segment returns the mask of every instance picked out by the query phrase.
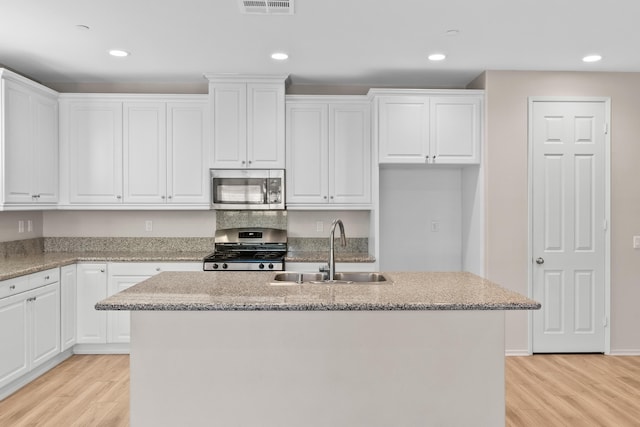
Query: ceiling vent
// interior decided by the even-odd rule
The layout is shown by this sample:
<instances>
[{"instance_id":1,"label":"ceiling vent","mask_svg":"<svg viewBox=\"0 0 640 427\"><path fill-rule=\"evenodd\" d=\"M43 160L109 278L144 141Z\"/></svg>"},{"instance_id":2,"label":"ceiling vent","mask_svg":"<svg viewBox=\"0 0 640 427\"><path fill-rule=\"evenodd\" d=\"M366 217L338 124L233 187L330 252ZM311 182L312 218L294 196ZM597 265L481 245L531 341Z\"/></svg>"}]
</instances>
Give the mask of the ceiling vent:
<instances>
[{"instance_id":1,"label":"ceiling vent","mask_svg":"<svg viewBox=\"0 0 640 427\"><path fill-rule=\"evenodd\" d=\"M243 14L269 14L273 15L278 14L280 15L285 14L293 14L293 4L294 0L239 0L240 9Z\"/></svg>"}]
</instances>

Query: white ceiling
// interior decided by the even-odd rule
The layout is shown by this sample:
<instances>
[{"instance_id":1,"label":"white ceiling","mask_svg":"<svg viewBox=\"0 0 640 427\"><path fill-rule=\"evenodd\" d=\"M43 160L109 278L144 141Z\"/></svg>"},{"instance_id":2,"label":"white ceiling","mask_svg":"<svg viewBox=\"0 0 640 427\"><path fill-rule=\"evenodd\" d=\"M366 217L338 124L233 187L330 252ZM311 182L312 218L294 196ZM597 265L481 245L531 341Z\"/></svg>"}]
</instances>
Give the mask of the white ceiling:
<instances>
[{"instance_id":1,"label":"white ceiling","mask_svg":"<svg viewBox=\"0 0 640 427\"><path fill-rule=\"evenodd\" d=\"M463 87L484 70L523 70L640 71L640 27L637 23L640 3L634 0L295 0L293 15L242 15L237 0L0 0L0 64L44 83L86 82L153 83L169 82L190 84L203 82L202 73L290 74L293 84L440 87ZM128 58L112 58L106 52L114 47L132 52ZM597 52L604 57L600 63L584 64L581 57ZM274 51L286 51L291 57L280 64L269 57ZM436 63L428 61L427 55L434 52L447 53L447 60ZM451 29L460 30L457 36L445 35ZM77 25L90 26L88 31L78 30Z\"/></svg>"}]
</instances>

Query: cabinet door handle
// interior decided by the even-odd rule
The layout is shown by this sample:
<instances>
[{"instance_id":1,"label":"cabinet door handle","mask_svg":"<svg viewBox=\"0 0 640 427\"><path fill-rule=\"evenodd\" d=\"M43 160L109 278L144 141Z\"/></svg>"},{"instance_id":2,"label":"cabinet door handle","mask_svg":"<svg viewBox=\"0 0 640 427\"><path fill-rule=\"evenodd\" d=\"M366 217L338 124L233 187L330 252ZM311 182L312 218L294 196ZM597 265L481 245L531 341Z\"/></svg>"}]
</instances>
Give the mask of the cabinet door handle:
<instances>
[{"instance_id":1,"label":"cabinet door handle","mask_svg":"<svg viewBox=\"0 0 640 427\"><path fill-rule=\"evenodd\" d=\"M103 273L105 272L105 269L100 269L100 272Z\"/></svg>"},{"instance_id":2,"label":"cabinet door handle","mask_svg":"<svg viewBox=\"0 0 640 427\"><path fill-rule=\"evenodd\" d=\"M162 194L161 199L164 200L165 198L164 194L163 196Z\"/></svg>"},{"instance_id":3,"label":"cabinet door handle","mask_svg":"<svg viewBox=\"0 0 640 427\"><path fill-rule=\"evenodd\" d=\"M15 290L16 286L14 285L10 285L9 289L11 290Z\"/></svg>"},{"instance_id":4,"label":"cabinet door handle","mask_svg":"<svg viewBox=\"0 0 640 427\"><path fill-rule=\"evenodd\" d=\"M324 197L323 195L323 199L327 200L325 199L329 198L325 195Z\"/></svg>"},{"instance_id":5,"label":"cabinet door handle","mask_svg":"<svg viewBox=\"0 0 640 427\"><path fill-rule=\"evenodd\" d=\"M250 161L249 159L248 164L251 165L252 163L251 159Z\"/></svg>"},{"instance_id":6,"label":"cabinet door handle","mask_svg":"<svg viewBox=\"0 0 640 427\"><path fill-rule=\"evenodd\" d=\"M330 196L330 199L333 200L334 198L334 196Z\"/></svg>"},{"instance_id":7,"label":"cabinet door handle","mask_svg":"<svg viewBox=\"0 0 640 427\"><path fill-rule=\"evenodd\" d=\"M121 195L117 195L116 197L119 201L122 197Z\"/></svg>"},{"instance_id":8,"label":"cabinet door handle","mask_svg":"<svg viewBox=\"0 0 640 427\"><path fill-rule=\"evenodd\" d=\"M161 272L161 268L160 267L156 267L156 269L155 270L159 272L160 270Z\"/></svg>"},{"instance_id":9,"label":"cabinet door handle","mask_svg":"<svg viewBox=\"0 0 640 427\"><path fill-rule=\"evenodd\" d=\"M171 194L170 196L169 194L168 199L171 200L172 198Z\"/></svg>"},{"instance_id":10,"label":"cabinet door handle","mask_svg":"<svg viewBox=\"0 0 640 427\"><path fill-rule=\"evenodd\" d=\"M50 278L50 276L48 275L44 277L44 280L49 280Z\"/></svg>"},{"instance_id":11,"label":"cabinet door handle","mask_svg":"<svg viewBox=\"0 0 640 427\"><path fill-rule=\"evenodd\" d=\"M244 165L246 164L246 161L242 160L244 161L241 161L241 164Z\"/></svg>"}]
</instances>

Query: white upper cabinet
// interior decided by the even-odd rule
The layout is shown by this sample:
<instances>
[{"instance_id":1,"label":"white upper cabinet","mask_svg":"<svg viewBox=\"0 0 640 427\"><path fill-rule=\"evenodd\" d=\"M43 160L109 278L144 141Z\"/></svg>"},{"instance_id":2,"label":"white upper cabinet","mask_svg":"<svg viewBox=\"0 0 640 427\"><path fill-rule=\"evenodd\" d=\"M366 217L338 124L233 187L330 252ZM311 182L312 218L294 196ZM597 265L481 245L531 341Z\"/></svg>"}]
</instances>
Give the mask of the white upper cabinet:
<instances>
[{"instance_id":1,"label":"white upper cabinet","mask_svg":"<svg viewBox=\"0 0 640 427\"><path fill-rule=\"evenodd\" d=\"M123 141L124 203L163 203L166 199L166 165L167 161L166 150L166 105L162 102L125 102L123 106Z\"/></svg>"},{"instance_id":2,"label":"white upper cabinet","mask_svg":"<svg viewBox=\"0 0 640 427\"><path fill-rule=\"evenodd\" d=\"M424 163L429 153L429 101L427 97L389 96L379 98L378 103L379 137L380 162L397 163Z\"/></svg>"},{"instance_id":3,"label":"white upper cabinet","mask_svg":"<svg viewBox=\"0 0 640 427\"><path fill-rule=\"evenodd\" d=\"M0 128L0 151L4 152L0 169L0 209L41 209L55 206L58 200L58 116L57 93L6 70L0 69L0 110L2 117Z\"/></svg>"},{"instance_id":4,"label":"white upper cabinet","mask_svg":"<svg viewBox=\"0 0 640 427\"><path fill-rule=\"evenodd\" d=\"M300 96L289 96L287 100L287 195L286 200L288 208L295 209L339 208L344 209L369 209L371 202L371 148L370 125L370 104L367 100L357 96L316 96L312 97Z\"/></svg>"},{"instance_id":5,"label":"white upper cabinet","mask_svg":"<svg viewBox=\"0 0 640 427\"><path fill-rule=\"evenodd\" d=\"M285 81L288 76L225 76L208 74L211 123L211 167L223 169L283 169L285 165Z\"/></svg>"},{"instance_id":6,"label":"white upper cabinet","mask_svg":"<svg viewBox=\"0 0 640 427\"><path fill-rule=\"evenodd\" d=\"M481 118L482 98L478 96L450 97L443 96L441 97L431 97L430 102L430 151L432 163L445 164L480 164L481 128Z\"/></svg>"},{"instance_id":7,"label":"white upper cabinet","mask_svg":"<svg viewBox=\"0 0 640 427\"><path fill-rule=\"evenodd\" d=\"M376 90L369 91L374 97L377 113L377 137L379 149L379 163L463 164L479 164L482 135L482 117L483 95L482 91L461 90L453 91L413 90Z\"/></svg>"},{"instance_id":8,"label":"white upper cabinet","mask_svg":"<svg viewBox=\"0 0 640 427\"><path fill-rule=\"evenodd\" d=\"M68 189L68 203L74 206L81 205L87 208L114 207L152 209L175 208L208 209L208 172L207 117L208 105L206 95L181 96L87 95L63 95L61 102L61 164L69 167L63 168L62 187Z\"/></svg>"},{"instance_id":9,"label":"white upper cabinet","mask_svg":"<svg viewBox=\"0 0 640 427\"><path fill-rule=\"evenodd\" d=\"M210 201L209 186L208 149L209 145L208 130L208 103L205 96L201 99L196 101L173 101L167 103L167 203L175 205L198 205L208 209Z\"/></svg>"},{"instance_id":10,"label":"white upper cabinet","mask_svg":"<svg viewBox=\"0 0 640 427\"><path fill-rule=\"evenodd\" d=\"M68 161L68 167L62 167L63 187L65 183L64 174L68 172L68 192L69 202L73 204L121 204L123 191L122 160L122 142L123 138L122 101L112 99L83 97L79 99L68 99L61 95L61 167Z\"/></svg>"}]
</instances>

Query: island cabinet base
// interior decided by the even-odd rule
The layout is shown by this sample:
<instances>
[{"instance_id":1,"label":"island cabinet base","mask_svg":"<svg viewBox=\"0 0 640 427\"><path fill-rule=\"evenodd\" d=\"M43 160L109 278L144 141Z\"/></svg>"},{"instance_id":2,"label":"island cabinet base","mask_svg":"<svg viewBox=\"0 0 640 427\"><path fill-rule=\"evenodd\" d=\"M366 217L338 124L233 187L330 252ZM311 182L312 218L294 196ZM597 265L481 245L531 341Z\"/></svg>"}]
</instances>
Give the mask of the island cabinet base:
<instances>
[{"instance_id":1,"label":"island cabinet base","mask_svg":"<svg viewBox=\"0 0 640 427\"><path fill-rule=\"evenodd\" d=\"M131 427L162 426L349 426L501 426L505 423L504 366L504 311L133 311L131 318Z\"/></svg>"}]
</instances>

